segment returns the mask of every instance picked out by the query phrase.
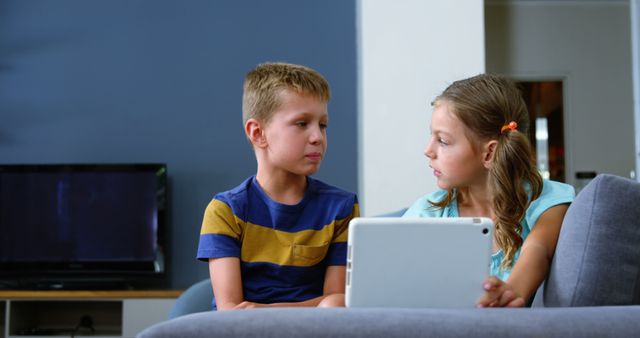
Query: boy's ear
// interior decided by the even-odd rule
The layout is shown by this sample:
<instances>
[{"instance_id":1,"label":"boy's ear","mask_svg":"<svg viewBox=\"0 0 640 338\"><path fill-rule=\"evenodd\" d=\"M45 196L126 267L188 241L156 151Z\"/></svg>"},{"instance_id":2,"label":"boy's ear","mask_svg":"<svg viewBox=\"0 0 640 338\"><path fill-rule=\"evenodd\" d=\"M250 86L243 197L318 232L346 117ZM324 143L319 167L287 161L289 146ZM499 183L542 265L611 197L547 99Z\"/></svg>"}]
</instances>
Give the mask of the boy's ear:
<instances>
[{"instance_id":1,"label":"boy's ear","mask_svg":"<svg viewBox=\"0 0 640 338\"><path fill-rule=\"evenodd\" d=\"M264 134L264 130L261 123L257 120L252 118L248 120L245 124L245 133L247 137L253 145L257 147L264 148L267 144L265 135Z\"/></svg>"},{"instance_id":2,"label":"boy's ear","mask_svg":"<svg viewBox=\"0 0 640 338\"><path fill-rule=\"evenodd\" d=\"M495 154L495 152L497 145L497 140L492 140L484 144L483 149L482 155L483 157L483 164L486 169L490 169L491 165L492 165Z\"/></svg>"}]
</instances>

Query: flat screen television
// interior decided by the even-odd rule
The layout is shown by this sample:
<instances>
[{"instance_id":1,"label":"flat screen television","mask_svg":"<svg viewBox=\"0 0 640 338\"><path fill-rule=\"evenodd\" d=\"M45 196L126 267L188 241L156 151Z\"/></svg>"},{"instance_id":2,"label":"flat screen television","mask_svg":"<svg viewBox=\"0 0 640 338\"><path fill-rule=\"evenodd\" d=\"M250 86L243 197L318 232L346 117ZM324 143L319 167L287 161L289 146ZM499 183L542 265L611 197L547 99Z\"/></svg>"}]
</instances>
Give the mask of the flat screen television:
<instances>
[{"instance_id":1,"label":"flat screen television","mask_svg":"<svg viewBox=\"0 0 640 338\"><path fill-rule=\"evenodd\" d=\"M165 243L167 198L167 169L165 164L57 164L53 165L0 165L0 289L130 289L159 286L164 282L166 247Z\"/></svg>"}]
</instances>

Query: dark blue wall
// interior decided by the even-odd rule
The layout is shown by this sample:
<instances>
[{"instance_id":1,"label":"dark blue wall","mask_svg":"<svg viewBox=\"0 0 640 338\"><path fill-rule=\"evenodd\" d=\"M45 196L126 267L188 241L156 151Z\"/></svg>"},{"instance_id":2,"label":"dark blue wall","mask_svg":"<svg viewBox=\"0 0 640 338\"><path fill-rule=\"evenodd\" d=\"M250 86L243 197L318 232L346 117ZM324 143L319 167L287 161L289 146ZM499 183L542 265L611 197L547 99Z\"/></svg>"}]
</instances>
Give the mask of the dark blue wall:
<instances>
[{"instance_id":1,"label":"dark blue wall","mask_svg":"<svg viewBox=\"0 0 640 338\"><path fill-rule=\"evenodd\" d=\"M0 163L87 163L164 162L168 164L172 195L170 241L171 287L183 288L195 281L208 276L207 265L194 260L203 210L215 192L231 188L256 171L254 156L244 137L241 119L241 93L244 74L258 63L269 61L284 61L308 65L323 73L331 84L333 96L330 106L329 151L317 178L352 191L357 190L356 79L355 0L298 1L294 0L140 1L86 1L82 0L40 1L4 0L0 2Z\"/></svg>"}]
</instances>

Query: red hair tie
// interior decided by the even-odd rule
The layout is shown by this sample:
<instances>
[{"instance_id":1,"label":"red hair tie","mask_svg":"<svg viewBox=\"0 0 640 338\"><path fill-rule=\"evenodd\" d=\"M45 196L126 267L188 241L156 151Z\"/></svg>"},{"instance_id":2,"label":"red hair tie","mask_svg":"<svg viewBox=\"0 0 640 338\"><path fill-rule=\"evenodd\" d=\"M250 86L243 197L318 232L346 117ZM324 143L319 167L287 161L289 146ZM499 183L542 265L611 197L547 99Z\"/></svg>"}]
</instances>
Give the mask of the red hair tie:
<instances>
[{"instance_id":1,"label":"red hair tie","mask_svg":"<svg viewBox=\"0 0 640 338\"><path fill-rule=\"evenodd\" d=\"M503 134L508 131L512 131L517 130L517 124L515 121L511 121L511 122L505 125L501 128L501 134Z\"/></svg>"}]
</instances>

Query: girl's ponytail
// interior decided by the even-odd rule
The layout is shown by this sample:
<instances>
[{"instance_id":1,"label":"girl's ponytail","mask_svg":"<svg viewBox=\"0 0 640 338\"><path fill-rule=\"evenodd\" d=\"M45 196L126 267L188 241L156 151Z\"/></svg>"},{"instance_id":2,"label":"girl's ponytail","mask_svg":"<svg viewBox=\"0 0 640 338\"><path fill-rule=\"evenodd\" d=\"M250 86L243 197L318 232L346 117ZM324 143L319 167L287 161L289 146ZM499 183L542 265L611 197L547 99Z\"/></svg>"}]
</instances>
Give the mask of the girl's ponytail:
<instances>
[{"instance_id":1,"label":"girl's ponytail","mask_svg":"<svg viewBox=\"0 0 640 338\"><path fill-rule=\"evenodd\" d=\"M495 217L495 236L498 246L504 251L504 258L501 264L501 268L507 268L512 265L517 251L521 246L523 241L521 237L522 231L521 222L531 201L538 197L542 188L542 179L536 168L534 154L527 135L515 129L503 130L497 141L492 166L489 172L489 181L494 194L493 206ZM529 189L525 190L524 182L529 185ZM526 190L530 191L530 196Z\"/></svg>"}]
</instances>

